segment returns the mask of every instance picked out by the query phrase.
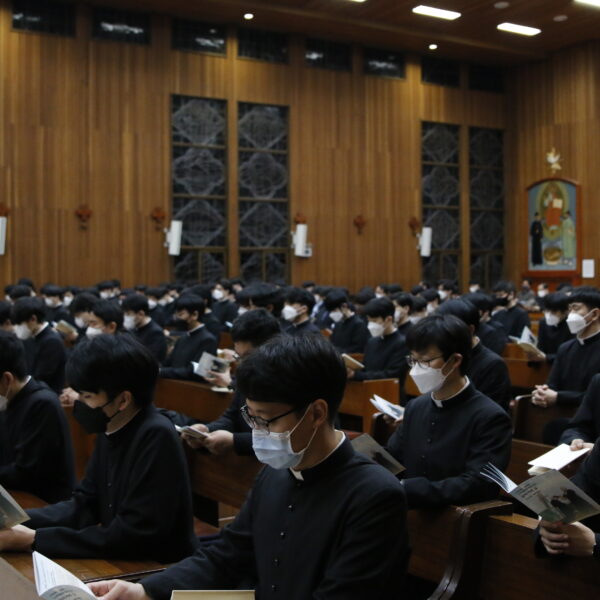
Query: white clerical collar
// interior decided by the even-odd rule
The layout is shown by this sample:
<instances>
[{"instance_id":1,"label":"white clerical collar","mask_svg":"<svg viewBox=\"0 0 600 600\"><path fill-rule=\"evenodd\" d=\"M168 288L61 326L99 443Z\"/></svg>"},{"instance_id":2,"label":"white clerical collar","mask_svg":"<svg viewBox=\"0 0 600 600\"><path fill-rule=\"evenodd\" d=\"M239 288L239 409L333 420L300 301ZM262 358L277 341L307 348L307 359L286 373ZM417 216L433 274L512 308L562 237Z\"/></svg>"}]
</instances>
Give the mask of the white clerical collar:
<instances>
[{"instance_id":1,"label":"white clerical collar","mask_svg":"<svg viewBox=\"0 0 600 600\"><path fill-rule=\"evenodd\" d=\"M326 460L342 445L346 438L346 436L343 431L335 430L335 432L341 434L341 439L333 450L326 456L320 461L314 465L310 467L312 469ZM289 470L291 473L297 480L302 481L304 480L304 478L301 471L295 470L291 468Z\"/></svg>"},{"instance_id":2,"label":"white clerical collar","mask_svg":"<svg viewBox=\"0 0 600 600\"><path fill-rule=\"evenodd\" d=\"M576 338L580 344L580 345L584 345L586 341L600 334L600 330L592 334L585 337L583 337L577 336Z\"/></svg>"},{"instance_id":3,"label":"white clerical collar","mask_svg":"<svg viewBox=\"0 0 600 600\"><path fill-rule=\"evenodd\" d=\"M34 334L33 333L33 337L36 337L43 331L48 327L48 322L44 322L41 326L39 330Z\"/></svg>"},{"instance_id":4,"label":"white clerical collar","mask_svg":"<svg viewBox=\"0 0 600 600\"><path fill-rule=\"evenodd\" d=\"M466 375L465 378L466 382L465 384L460 390L451 396L442 400L438 400L434 397L434 393L431 394L431 398L432 400L438 408L442 408L444 403L445 402L459 395L470 385L470 381L468 377Z\"/></svg>"}]
</instances>

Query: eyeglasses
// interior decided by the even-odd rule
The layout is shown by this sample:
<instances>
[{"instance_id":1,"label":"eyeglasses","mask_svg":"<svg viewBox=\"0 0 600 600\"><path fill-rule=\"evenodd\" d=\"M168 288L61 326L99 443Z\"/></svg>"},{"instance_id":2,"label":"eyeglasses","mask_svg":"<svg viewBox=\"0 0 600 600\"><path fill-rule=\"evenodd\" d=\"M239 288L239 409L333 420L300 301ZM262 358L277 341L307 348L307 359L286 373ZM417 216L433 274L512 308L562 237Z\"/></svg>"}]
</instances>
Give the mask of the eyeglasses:
<instances>
[{"instance_id":1,"label":"eyeglasses","mask_svg":"<svg viewBox=\"0 0 600 600\"><path fill-rule=\"evenodd\" d=\"M443 355L441 355L427 359L420 360L416 359L410 355L406 355L406 360L408 364L411 368L417 365L423 368L429 367L431 362L439 358L443 358Z\"/></svg>"},{"instance_id":2,"label":"eyeglasses","mask_svg":"<svg viewBox=\"0 0 600 600\"><path fill-rule=\"evenodd\" d=\"M299 408L294 408L282 414L270 419L265 419L261 417L248 414L248 405L243 405L240 409L243 418L250 428L265 431L270 434L269 425L275 421L294 412L298 412Z\"/></svg>"}]
</instances>

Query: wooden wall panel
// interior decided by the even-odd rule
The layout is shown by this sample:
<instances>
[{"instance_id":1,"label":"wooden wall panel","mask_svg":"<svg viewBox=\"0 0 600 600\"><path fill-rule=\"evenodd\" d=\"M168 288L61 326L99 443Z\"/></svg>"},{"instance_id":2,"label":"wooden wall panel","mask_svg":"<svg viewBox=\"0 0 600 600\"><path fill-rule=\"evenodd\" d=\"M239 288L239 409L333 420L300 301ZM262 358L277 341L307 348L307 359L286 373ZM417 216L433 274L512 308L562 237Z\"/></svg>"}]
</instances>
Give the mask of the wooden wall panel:
<instances>
[{"instance_id":1,"label":"wooden wall panel","mask_svg":"<svg viewBox=\"0 0 600 600\"><path fill-rule=\"evenodd\" d=\"M76 39L11 31L10 1L0 0L0 169L2 201L10 205L8 251L0 260L0 281L6 283L26 274L41 282L89 284L115 275L127 286L140 282L153 284L170 278L170 262L149 214L155 206L170 211L170 94L183 94L228 99L230 119L235 120L237 101L283 104L290 106L290 216L300 212L307 217L315 255L310 259L292 258L292 281L310 279L354 288L383 281L398 281L407 287L420 278L420 260L407 223L411 216L420 217L420 121L435 120L461 124L504 128L507 123L504 96L421 84L419 58L409 54L405 81L362 75L359 48L354 48L354 71L346 74L304 66L302 37L292 36L290 65L279 65L237 58L234 28L229 31L228 56L220 57L171 50L169 17L153 16L153 45L146 47L90 39L89 7L80 6ZM233 128L229 131L229 227L237 228L235 171L238 152ZM74 211L81 204L88 204L94 212L87 231L80 230ZM235 275L238 263L236 244L230 245L230 274ZM368 223L360 236L351 221L361 213ZM590 99L586 111L595 110Z\"/></svg>"},{"instance_id":2,"label":"wooden wall panel","mask_svg":"<svg viewBox=\"0 0 600 600\"><path fill-rule=\"evenodd\" d=\"M598 194L600 187L600 171L597 164L600 153L600 41L594 41L558 53L547 61L529 64L516 68L511 79L512 84L508 98L509 135L507 139L507 152L509 157L507 207L507 260L508 274L517 280L527 268L528 226L526 219L525 189L528 185L551 174L545 160L546 153L554 146L562 156L560 176L576 180L582 185L582 258L600 259L600 237L597 232ZM584 281L598 285L600 278Z\"/></svg>"}]
</instances>

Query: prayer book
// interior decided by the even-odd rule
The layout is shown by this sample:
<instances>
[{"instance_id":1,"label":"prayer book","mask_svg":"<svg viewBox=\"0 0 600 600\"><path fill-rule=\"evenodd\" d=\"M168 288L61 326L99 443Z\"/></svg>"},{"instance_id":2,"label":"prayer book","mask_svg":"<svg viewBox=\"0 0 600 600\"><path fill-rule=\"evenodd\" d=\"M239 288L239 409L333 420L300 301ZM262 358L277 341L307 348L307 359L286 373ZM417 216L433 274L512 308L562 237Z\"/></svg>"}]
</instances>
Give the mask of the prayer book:
<instances>
[{"instance_id":1,"label":"prayer book","mask_svg":"<svg viewBox=\"0 0 600 600\"><path fill-rule=\"evenodd\" d=\"M537 475L553 469L560 470L575 460L589 452L592 448L584 448L580 450L571 450L569 444L562 444L527 463L532 466L528 471L529 475Z\"/></svg>"},{"instance_id":2,"label":"prayer book","mask_svg":"<svg viewBox=\"0 0 600 600\"><path fill-rule=\"evenodd\" d=\"M91 600L96 598L89 588L78 578L67 570L38 552L34 551L32 554L35 582L38 595L45 600Z\"/></svg>"},{"instance_id":3,"label":"prayer book","mask_svg":"<svg viewBox=\"0 0 600 600\"><path fill-rule=\"evenodd\" d=\"M206 379L210 379L210 371L222 373L227 371L229 364L226 360L219 358L207 352L203 352L199 362L191 361L194 369L194 373Z\"/></svg>"},{"instance_id":4,"label":"prayer book","mask_svg":"<svg viewBox=\"0 0 600 600\"><path fill-rule=\"evenodd\" d=\"M364 365L349 355L344 353L343 355L342 353L342 358L346 366L347 367L353 370L359 370L364 369Z\"/></svg>"},{"instance_id":5,"label":"prayer book","mask_svg":"<svg viewBox=\"0 0 600 600\"><path fill-rule=\"evenodd\" d=\"M537 358L541 359L545 359L546 357L545 353L540 350L537 346L538 341L537 338L529 328L525 326L519 339L513 336L509 336L512 341L513 341L527 353L532 355Z\"/></svg>"},{"instance_id":6,"label":"prayer book","mask_svg":"<svg viewBox=\"0 0 600 600\"><path fill-rule=\"evenodd\" d=\"M14 526L29 520L28 516L10 494L0 484L0 529L8 529Z\"/></svg>"},{"instance_id":7,"label":"prayer book","mask_svg":"<svg viewBox=\"0 0 600 600\"><path fill-rule=\"evenodd\" d=\"M182 427L175 424L175 428L178 433L184 433L189 435L194 438L201 439L208 437L208 433L206 432L199 431L195 429L190 426L186 426Z\"/></svg>"},{"instance_id":8,"label":"prayer book","mask_svg":"<svg viewBox=\"0 0 600 600\"><path fill-rule=\"evenodd\" d=\"M65 335L74 334L72 333L77 333L77 329L71 324L64 320L60 320L55 326L56 330Z\"/></svg>"},{"instance_id":9,"label":"prayer book","mask_svg":"<svg viewBox=\"0 0 600 600\"><path fill-rule=\"evenodd\" d=\"M553 469L527 480L519 485L517 485L491 463L487 463L481 471L481 475L496 484L543 519L552 522L562 522L566 524L581 520L600 513L600 506L582 490L557 470Z\"/></svg>"},{"instance_id":10,"label":"prayer book","mask_svg":"<svg viewBox=\"0 0 600 600\"><path fill-rule=\"evenodd\" d=\"M389 416L395 420L399 419L403 416L404 412L404 408L401 406L392 403L374 394L373 398L370 399L370 402L376 407L378 411L383 413Z\"/></svg>"},{"instance_id":11,"label":"prayer book","mask_svg":"<svg viewBox=\"0 0 600 600\"><path fill-rule=\"evenodd\" d=\"M403 466L368 434L363 434L353 439L351 443L355 450L363 454L375 462L389 470L392 474L396 475L405 470Z\"/></svg>"}]
</instances>

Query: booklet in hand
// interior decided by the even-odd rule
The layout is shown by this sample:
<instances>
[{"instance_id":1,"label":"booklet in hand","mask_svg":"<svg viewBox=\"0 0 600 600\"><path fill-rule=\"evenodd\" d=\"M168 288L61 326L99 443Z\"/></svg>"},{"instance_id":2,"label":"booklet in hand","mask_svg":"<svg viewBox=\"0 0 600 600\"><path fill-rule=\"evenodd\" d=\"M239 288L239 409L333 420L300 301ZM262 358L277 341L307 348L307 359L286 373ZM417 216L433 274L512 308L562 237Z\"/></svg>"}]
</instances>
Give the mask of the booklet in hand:
<instances>
[{"instance_id":1,"label":"booklet in hand","mask_svg":"<svg viewBox=\"0 0 600 600\"><path fill-rule=\"evenodd\" d=\"M38 595L45 600L92 600L96 598L89 588L77 577L53 561L35 551L32 554L35 582Z\"/></svg>"},{"instance_id":2,"label":"booklet in hand","mask_svg":"<svg viewBox=\"0 0 600 600\"><path fill-rule=\"evenodd\" d=\"M55 326L56 330L65 335L76 334L78 330L72 325L64 320L60 320Z\"/></svg>"},{"instance_id":3,"label":"booklet in hand","mask_svg":"<svg viewBox=\"0 0 600 600\"><path fill-rule=\"evenodd\" d=\"M226 360L219 358L207 352L203 352L199 362L192 362L194 373L206 379L211 379L210 371L222 373L227 371L229 364Z\"/></svg>"},{"instance_id":4,"label":"booklet in hand","mask_svg":"<svg viewBox=\"0 0 600 600\"><path fill-rule=\"evenodd\" d=\"M373 398L370 399L370 402L376 407L378 411L383 413L389 416L395 420L400 419L404 414L404 409L402 406L396 405L374 394Z\"/></svg>"},{"instance_id":5,"label":"booklet in hand","mask_svg":"<svg viewBox=\"0 0 600 600\"><path fill-rule=\"evenodd\" d=\"M491 463L487 463L483 468L481 475L499 486L543 519L552 522L562 522L566 524L581 520L600 513L600 506L582 490L557 470L550 470L517 485Z\"/></svg>"},{"instance_id":6,"label":"booklet in hand","mask_svg":"<svg viewBox=\"0 0 600 600\"><path fill-rule=\"evenodd\" d=\"M175 428L178 433L184 433L194 438L199 439L203 439L210 435L206 432L200 431L190 426L184 426L182 427L175 424Z\"/></svg>"},{"instance_id":7,"label":"booklet in hand","mask_svg":"<svg viewBox=\"0 0 600 600\"><path fill-rule=\"evenodd\" d=\"M369 435L365 433L353 439L351 443L355 451L360 452L375 462L389 470L395 476L406 469L389 453Z\"/></svg>"},{"instance_id":8,"label":"booklet in hand","mask_svg":"<svg viewBox=\"0 0 600 600\"><path fill-rule=\"evenodd\" d=\"M528 463L532 467L527 472L532 476L541 474L552 469L560 470L575 460L589 452L592 448L584 448L580 450L571 450L569 445L562 444L549 451L533 460Z\"/></svg>"},{"instance_id":9,"label":"booklet in hand","mask_svg":"<svg viewBox=\"0 0 600 600\"><path fill-rule=\"evenodd\" d=\"M29 517L7 491L5 488L0 485L0 529L8 529L14 526L29 520Z\"/></svg>"},{"instance_id":10,"label":"booklet in hand","mask_svg":"<svg viewBox=\"0 0 600 600\"><path fill-rule=\"evenodd\" d=\"M364 369L364 365L349 355L345 353L341 355L346 367L356 371L357 370Z\"/></svg>"}]
</instances>

